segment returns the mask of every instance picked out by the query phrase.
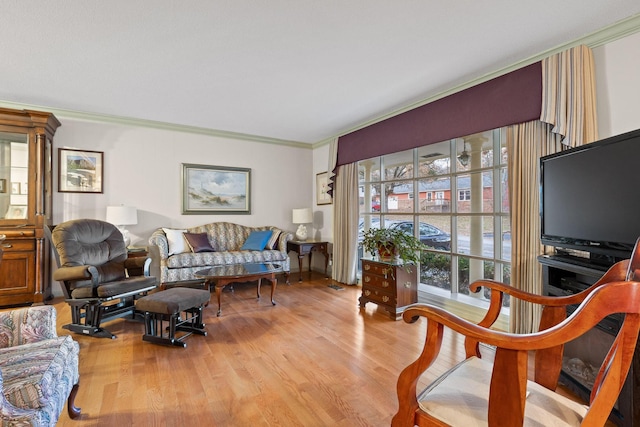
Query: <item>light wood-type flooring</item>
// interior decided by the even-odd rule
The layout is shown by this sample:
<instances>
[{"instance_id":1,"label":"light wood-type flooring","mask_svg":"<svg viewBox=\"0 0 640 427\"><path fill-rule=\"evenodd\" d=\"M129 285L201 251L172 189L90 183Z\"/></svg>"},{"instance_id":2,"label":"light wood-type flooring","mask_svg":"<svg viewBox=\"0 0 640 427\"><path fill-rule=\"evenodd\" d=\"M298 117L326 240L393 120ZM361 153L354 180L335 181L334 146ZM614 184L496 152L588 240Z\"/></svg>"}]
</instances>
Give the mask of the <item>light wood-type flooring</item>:
<instances>
[{"instance_id":1,"label":"light wood-type flooring","mask_svg":"<svg viewBox=\"0 0 640 427\"><path fill-rule=\"evenodd\" d=\"M118 337L113 340L72 334L80 344L80 387L75 403L83 409L81 419L70 420L65 410L58 421L60 426L388 426L397 408L396 381L401 369L416 358L422 346L426 324L423 319L413 324L392 320L370 302L363 311L358 308L359 287L349 285L338 291L327 286L333 282L314 272L311 281L306 273L302 283L297 282L298 274L292 274L290 286L280 278L275 297L276 307L269 302L270 286L263 283L261 300L256 299L256 283L236 284L233 292L224 291L222 301L222 317L216 317L215 293L209 306L205 308L206 337L194 335L188 338L186 349L161 346L142 341L144 323L121 319L104 324ZM439 361L423 379L423 386L461 359L465 353L462 342L448 329ZM62 326L70 320L70 310L61 298L52 301L58 311L58 334L70 334Z\"/></svg>"}]
</instances>

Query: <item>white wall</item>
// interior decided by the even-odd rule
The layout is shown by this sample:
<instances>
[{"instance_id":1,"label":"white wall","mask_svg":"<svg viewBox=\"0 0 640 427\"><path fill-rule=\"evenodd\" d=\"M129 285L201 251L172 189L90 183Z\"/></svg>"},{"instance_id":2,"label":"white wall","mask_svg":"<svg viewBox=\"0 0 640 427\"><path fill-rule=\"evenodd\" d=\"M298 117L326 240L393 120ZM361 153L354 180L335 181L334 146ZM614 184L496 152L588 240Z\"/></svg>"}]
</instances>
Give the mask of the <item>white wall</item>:
<instances>
[{"instance_id":1,"label":"white wall","mask_svg":"<svg viewBox=\"0 0 640 427\"><path fill-rule=\"evenodd\" d=\"M150 235L157 227L189 227L216 221L228 221L250 226L273 225L293 232L295 228L291 221L291 210L296 207L311 206L315 177L312 173L312 149L226 138L191 133L68 118L57 116L62 123L54 138L54 190L58 188L57 148L77 148L104 152L104 194L54 193L53 223L80 218L105 219L107 205L134 205L138 210L138 224L126 227L131 231L132 245L146 245ZM251 215L181 215L181 163L186 163L247 168L251 168Z\"/></svg>"},{"instance_id":2,"label":"white wall","mask_svg":"<svg viewBox=\"0 0 640 427\"><path fill-rule=\"evenodd\" d=\"M636 33L593 49L596 75L596 94L598 117L599 135L600 139L620 134L640 128L640 110L638 106L640 102L640 33Z\"/></svg>"}]
</instances>

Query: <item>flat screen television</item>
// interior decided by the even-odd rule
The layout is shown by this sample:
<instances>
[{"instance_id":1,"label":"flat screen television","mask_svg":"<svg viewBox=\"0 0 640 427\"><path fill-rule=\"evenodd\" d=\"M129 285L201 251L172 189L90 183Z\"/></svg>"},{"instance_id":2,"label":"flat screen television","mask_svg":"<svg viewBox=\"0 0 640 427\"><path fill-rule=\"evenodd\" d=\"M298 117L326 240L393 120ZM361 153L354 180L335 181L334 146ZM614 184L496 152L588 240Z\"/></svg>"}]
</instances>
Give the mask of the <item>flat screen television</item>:
<instances>
[{"instance_id":1,"label":"flat screen television","mask_svg":"<svg viewBox=\"0 0 640 427\"><path fill-rule=\"evenodd\" d=\"M545 245L587 252L596 261L612 263L620 259L629 258L636 240L640 235L640 129L540 158L540 188L541 240Z\"/></svg>"}]
</instances>

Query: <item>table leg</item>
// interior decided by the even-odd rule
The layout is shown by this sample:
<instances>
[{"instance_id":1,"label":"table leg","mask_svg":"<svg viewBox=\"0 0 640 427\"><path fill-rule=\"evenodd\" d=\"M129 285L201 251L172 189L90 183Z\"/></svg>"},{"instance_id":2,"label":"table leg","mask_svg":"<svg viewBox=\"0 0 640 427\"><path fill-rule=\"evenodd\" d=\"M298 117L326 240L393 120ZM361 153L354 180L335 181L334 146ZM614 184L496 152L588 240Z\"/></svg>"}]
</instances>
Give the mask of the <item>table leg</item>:
<instances>
[{"instance_id":1,"label":"table leg","mask_svg":"<svg viewBox=\"0 0 640 427\"><path fill-rule=\"evenodd\" d=\"M311 280L312 264L312 255L315 248L309 252L309 277Z\"/></svg>"},{"instance_id":2,"label":"table leg","mask_svg":"<svg viewBox=\"0 0 640 427\"><path fill-rule=\"evenodd\" d=\"M274 300L274 296L277 284L277 278L274 273L269 279L271 282L271 302L274 307L276 304Z\"/></svg>"},{"instance_id":3,"label":"table leg","mask_svg":"<svg viewBox=\"0 0 640 427\"><path fill-rule=\"evenodd\" d=\"M304 258L304 254L300 254L298 255L299 269L299 282L302 282L302 259Z\"/></svg>"},{"instance_id":4,"label":"table leg","mask_svg":"<svg viewBox=\"0 0 640 427\"><path fill-rule=\"evenodd\" d=\"M260 290L262 278L259 278L257 282L257 298L260 299L261 297Z\"/></svg>"},{"instance_id":5,"label":"table leg","mask_svg":"<svg viewBox=\"0 0 640 427\"><path fill-rule=\"evenodd\" d=\"M221 316L221 296L223 288L226 286L226 283L218 281L215 286L215 289L218 306L217 314L217 318Z\"/></svg>"}]
</instances>

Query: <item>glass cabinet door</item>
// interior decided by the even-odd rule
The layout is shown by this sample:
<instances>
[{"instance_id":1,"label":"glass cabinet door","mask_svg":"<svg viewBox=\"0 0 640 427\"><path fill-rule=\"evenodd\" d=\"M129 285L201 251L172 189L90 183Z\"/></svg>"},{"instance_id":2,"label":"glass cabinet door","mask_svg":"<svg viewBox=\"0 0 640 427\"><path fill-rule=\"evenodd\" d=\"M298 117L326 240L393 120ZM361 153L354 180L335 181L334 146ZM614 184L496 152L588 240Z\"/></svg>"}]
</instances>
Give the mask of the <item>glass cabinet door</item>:
<instances>
[{"instance_id":1,"label":"glass cabinet door","mask_svg":"<svg viewBox=\"0 0 640 427\"><path fill-rule=\"evenodd\" d=\"M28 134L20 133L16 133L0 132L0 219L9 220L22 220L27 219L29 198L28 195L28 182L29 153Z\"/></svg>"}]
</instances>

